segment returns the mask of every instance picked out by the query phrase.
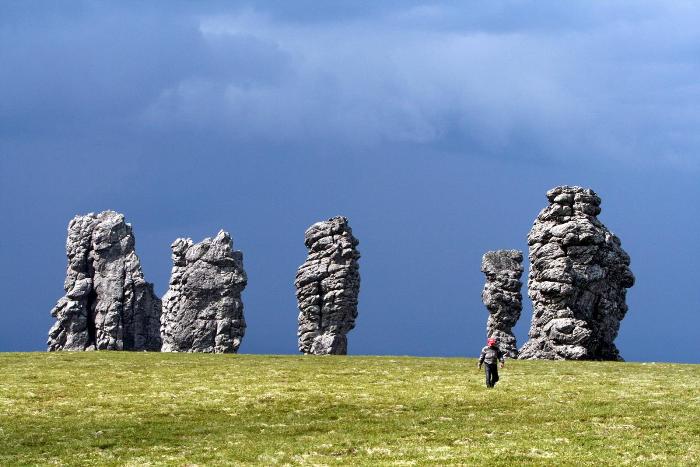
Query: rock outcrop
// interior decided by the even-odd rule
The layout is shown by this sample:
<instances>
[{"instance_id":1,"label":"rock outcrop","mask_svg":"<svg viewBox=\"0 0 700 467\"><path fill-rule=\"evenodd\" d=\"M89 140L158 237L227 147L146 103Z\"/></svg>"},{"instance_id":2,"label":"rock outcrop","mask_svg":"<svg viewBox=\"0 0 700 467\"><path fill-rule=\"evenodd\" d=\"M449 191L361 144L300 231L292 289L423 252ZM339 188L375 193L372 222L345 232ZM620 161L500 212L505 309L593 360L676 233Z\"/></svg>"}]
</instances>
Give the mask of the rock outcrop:
<instances>
[{"instance_id":1,"label":"rock outcrop","mask_svg":"<svg viewBox=\"0 0 700 467\"><path fill-rule=\"evenodd\" d=\"M152 284L145 281L138 257L135 252L135 241L131 225L126 223L123 215L112 211L106 211L96 215L92 213L82 216L76 216L69 224L66 246L68 265L64 287L66 294L58 302L51 313L57 320L49 332L48 350L146 350L159 351L161 344L159 326L161 302L154 293Z\"/></svg>"},{"instance_id":2,"label":"rock outcrop","mask_svg":"<svg viewBox=\"0 0 700 467\"><path fill-rule=\"evenodd\" d=\"M621 321L627 312L626 289L634 285L634 277L629 267L630 258L622 248L620 240L598 220L601 200L592 190L574 186L560 186L546 192L550 205L540 212L528 236L530 263L528 291L533 304L533 314L528 341L520 351L520 359L569 359L622 360L614 343Z\"/></svg>"},{"instance_id":3,"label":"rock outcrop","mask_svg":"<svg viewBox=\"0 0 700 467\"><path fill-rule=\"evenodd\" d=\"M232 239L227 232L221 231L213 239L208 238L194 245L191 239L178 238L171 246L174 264L169 285L169 289L163 298L163 308L161 319L162 351L177 352L198 352L231 353L237 352L245 332L246 325L243 313L243 305L241 294L247 284L247 277L243 267L242 252L233 250Z\"/></svg>"},{"instance_id":4,"label":"rock outcrop","mask_svg":"<svg viewBox=\"0 0 700 467\"><path fill-rule=\"evenodd\" d=\"M490 314L487 323L487 338L496 338L499 346L506 356L517 359L518 354L515 335L511 332L520 317L522 308L521 277L523 270L522 262L523 258L522 252L515 250L498 250L486 252L483 256L480 270L486 275L486 282L482 294L482 300Z\"/></svg>"},{"instance_id":5,"label":"rock outcrop","mask_svg":"<svg viewBox=\"0 0 700 467\"><path fill-rule=\"evenodd\" d=\"M358 296L360 284L359 263L360 253L356 248L359 242L353 235L347 217L334 217L327 221L315 223L305 231L305 244L309 250L306 261L298 268L295 283L299 311L298 320L298 349L305 354L347 354L347 333L354 328L357 315Z\"/></svg>"}]
</instances>

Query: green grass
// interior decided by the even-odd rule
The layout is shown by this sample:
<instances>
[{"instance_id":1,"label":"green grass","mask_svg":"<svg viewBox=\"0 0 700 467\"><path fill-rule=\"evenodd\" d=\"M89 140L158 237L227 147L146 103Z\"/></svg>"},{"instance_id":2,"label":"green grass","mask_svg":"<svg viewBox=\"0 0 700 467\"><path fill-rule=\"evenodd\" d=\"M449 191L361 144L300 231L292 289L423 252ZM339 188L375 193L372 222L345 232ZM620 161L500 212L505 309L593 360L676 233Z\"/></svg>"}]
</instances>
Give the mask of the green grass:
<instances>
[{"instance_id":1,"label":"green grass","mask_svg":"<svg viewBox=\"0 0 700 467\"><path fill-rule=\"evenodd\" d=\"M476 465L603 465L691 465L700 463L700 365L575 362L508 362L496 389L487 390L473 359L386 357L320 357L93 352L87 353L0 353L0 465L190 465L243 464Z\"/></svg>"}]
</instances>

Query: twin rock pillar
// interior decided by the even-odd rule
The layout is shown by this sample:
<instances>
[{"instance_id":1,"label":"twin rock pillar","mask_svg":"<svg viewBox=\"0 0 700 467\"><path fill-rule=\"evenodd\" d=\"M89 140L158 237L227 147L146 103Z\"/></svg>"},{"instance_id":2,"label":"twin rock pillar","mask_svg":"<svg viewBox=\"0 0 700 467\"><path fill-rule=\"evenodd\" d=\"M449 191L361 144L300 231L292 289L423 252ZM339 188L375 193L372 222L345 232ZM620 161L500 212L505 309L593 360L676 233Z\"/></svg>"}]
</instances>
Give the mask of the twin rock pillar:
<instances>
[{"instance_id":1,"label":"twin rock pillar","mask_svg":"<svg viewBox=\"0 0 700 467\"><path fill-rule=\"evenodd\" d=\"M57 320L49 330L48 351L69 350L133 350L224 353L237 351L245 331L241 294L247 283L241 252L233 250L231 236L222 231L214 238L195 244L189 239L178 239L172 245L174 265L169 289L162 301L154 294L153 285L145 281L135 249L135 241L131 225L126 223L123 215L112 211L106 211L96 215L77 216L69 223L66 247L68 263L64 288L66 292L50 313Z\"/></svg>"},{"instance_id":2,"label":"twin rock pillar","mask_svg":"<svg viewBox=\"0 0 700 467\"><path fill-rule=\"evenodd\" d=\"M632 287L635 279L629 267L631 259L622 248L620 240L598 220L601 201L594 191L575 186L559 186L547 192L549 205L539 213L528 236L530 267L528 282L528 292L533 304L533 312L528 342L517 352L511 330L520 315L521 304L520 285L522 254L511 249L485 253L482 262L482 270L488 278L481 297L490 313L487 325L487 337L496 337L505 354L523 359L612 360L623 360L614 343L621 321L627 312L626 289Z\"/></svg>"}]
</instances>

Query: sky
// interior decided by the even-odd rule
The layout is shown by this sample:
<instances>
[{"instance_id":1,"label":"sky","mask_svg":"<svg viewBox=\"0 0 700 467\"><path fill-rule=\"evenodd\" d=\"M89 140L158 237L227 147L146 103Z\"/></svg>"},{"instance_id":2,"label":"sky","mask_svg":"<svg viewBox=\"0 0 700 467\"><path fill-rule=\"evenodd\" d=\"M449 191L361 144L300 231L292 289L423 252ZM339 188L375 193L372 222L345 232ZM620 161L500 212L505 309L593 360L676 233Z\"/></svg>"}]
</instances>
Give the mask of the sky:
<instances>
[{"instance_id":1,"label":"sky","mask_svg":"<svg viewBox=\"0 0 700 467\"><path fill-rule=\"evenodd\" d=\"M526 236L551 187L566 184L593 188L603 199L601 221L621 238L637 281L626 297L629 309L616 342L625 360L700 363L700 288L698 284L700 208L700 3L688 1L290 2L98 1L44 2L7 0L0 3L0 316L0 351L43 351L52 320L49 311L64 292L66 226L73 215L112 209L123 213L132 225L144 273L160 296L166 291L171 268L170 243L180 236L199 241L225 228L243 253L249 284L243 294L248 327L240 353L296 354L296 304L293 285L296 268L305 260L304 230L313 223L337 215L347 216L360 243L362 280L357 327L348 335L350 354L476 356L484 343L487 312L479 297L485 281L479 264L484 251L503 248L527 250ZM515 331L519 346L526 341L532 310L524 285L524 309Z\"/></svg>"}]
</instances>

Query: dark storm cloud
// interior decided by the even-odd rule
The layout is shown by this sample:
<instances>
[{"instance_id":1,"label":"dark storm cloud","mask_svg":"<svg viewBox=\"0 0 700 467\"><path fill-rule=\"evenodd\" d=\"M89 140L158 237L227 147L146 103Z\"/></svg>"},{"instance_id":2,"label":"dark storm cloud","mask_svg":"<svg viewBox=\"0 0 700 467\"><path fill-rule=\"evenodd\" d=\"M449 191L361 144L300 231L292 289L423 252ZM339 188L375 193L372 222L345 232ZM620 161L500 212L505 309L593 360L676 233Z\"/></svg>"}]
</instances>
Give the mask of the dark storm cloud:
<instances>
[{"instance_id":1,"label":"dark storm cloud","mask_svg":"<svg viewBox=\"0 0 700 467\"><path fill-rule=\"evenodd\" d=\"M524 147L528 153L553 158L591 158L697 169L699 140L694 129L700 121L700 99L697 82L700 8L691 3L625 3L605 4L513 1L480 3L319 3L275 2L227 4L215 2L202 6L184 1L150 6L135 2L73 4L70 8L6 7L0 33L0 55L5 66L0 77L0 117L5 131L16 133L70 127L76 132L95 127L211 131L233 139L305 144L340 142L361 147L379 143L419 143L458 152L516 159Z\"/></svg>"}]
</instances>

